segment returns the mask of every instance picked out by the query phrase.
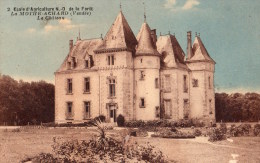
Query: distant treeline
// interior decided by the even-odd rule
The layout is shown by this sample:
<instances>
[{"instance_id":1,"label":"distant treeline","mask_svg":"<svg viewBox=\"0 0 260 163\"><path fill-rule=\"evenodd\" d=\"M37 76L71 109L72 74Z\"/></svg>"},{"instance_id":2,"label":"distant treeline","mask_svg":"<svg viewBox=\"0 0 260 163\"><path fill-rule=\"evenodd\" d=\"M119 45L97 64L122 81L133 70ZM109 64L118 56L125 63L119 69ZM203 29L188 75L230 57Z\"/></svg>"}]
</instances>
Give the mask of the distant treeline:
<instances>
[{"instance_id":1,"label":"distant treeline","mask_svg":"<svg viewBox=\"0 0 260 163\"><path fill-rule=\"evenodd\" d=\"M241 121L244 122L248 122L259 121L260 119L260 94L254 93L248 93L244 94L238 93L231 94L229 95L225 93L216 93L215 96L216 116L217 123L218 122L222 121L227 122L237 122Z\"/></svg>"},{"instance_id":2,"label":"distant treeline","mask_svg":"<svg viewBox=\"0 0 260 163\"><path fill-rule=\"evenodd\" d=\"M19 82L13 79L9 76L0 74L0 125L6 124L9 125L25 125L29 123L32 124L37 124L49 122L54 122L54 85L44 81L34 82L28 83L21 80ZM225 93L216 93L216 118L217 122L223 121L224 122L254 121L260 121L260 94L254 93L249 93L243 94L237 93L229 95Z\"/></svg>"},{"instance_id":3,"label":"distant treeline","mask_svg":"<svg viewBox=\"0 0 260 163\"><path fill-rule=\"evenodd\" d=\"M25 125L29 123L32 124L39 124L42 122L54 122L54 85L47 83L43 81L35 82L28 83L21 80L19 82L13 79L9 76L0 74L0 125L6 124L9 125Z\"/></svg>"}]
</instances>

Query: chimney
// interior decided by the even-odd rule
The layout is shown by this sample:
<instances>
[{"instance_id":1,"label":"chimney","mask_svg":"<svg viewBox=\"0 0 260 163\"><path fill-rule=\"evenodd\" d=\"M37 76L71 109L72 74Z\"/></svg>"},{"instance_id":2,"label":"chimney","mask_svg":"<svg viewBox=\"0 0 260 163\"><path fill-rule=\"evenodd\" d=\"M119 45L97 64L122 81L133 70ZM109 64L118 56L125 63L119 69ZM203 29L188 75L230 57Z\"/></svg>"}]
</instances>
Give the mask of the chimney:
<instances>
[{"instance_id":1,"label":"chimney","mask_svg":"<svg viewBox=\"0 0 260 163\"><path fill-rule=\"evenodd\" d=\"M70 52L72 50L73 46L73 40L69 40L69 44Z\"/></svg>"},{"instance_id":2,"label":"chimney","mask_svg":"<svg viewBox=\"0 0 260 163\"><path fill-rule=\"evenodd\" d=\"M156 47L157 37L156 33L156 29L152 29L154 30L151 30L151 36L155 47Z\"/></svg>"},{"instance_id":3,"label":"chimney","mask_svg":"<svg viewBox=\"0 0 260 163\"><path fill-rule=\"evenodd\" d=\"M187 59L189 59L193 56L192 49L192 42L191 35L191 31L188 31L187 34Z\"/></svg>"}]
</instances>

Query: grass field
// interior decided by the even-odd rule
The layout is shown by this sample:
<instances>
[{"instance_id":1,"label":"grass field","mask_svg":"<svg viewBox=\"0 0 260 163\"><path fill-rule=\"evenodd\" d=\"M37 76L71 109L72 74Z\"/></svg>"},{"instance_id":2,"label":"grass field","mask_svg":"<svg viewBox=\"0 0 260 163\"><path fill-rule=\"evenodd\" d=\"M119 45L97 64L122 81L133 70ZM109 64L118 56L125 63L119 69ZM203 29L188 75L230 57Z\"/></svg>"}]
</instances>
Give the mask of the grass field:
<instances>
[{"instance_id":1,"label":"grass field","mask_svg":"<svg viewBox=\"0 0 260 163\"><path fill-rule=\"evenodd\" d=\"M227 140L214 143L208 142L206 137L199 137L195 139L165 139L159 138L137 137L131 137L132 141L136 141L140 144L145 144L148 142L153 145L167 155L170 160L174 160L178 162L217 163L228 163L233 160L238 160L239 163L260 163L260 137L246 137L232 138L233 142ZM82 140L90 138L97 133L95 129L73 128L49 128L47 129L25 129L19 132L11 132L15 129L4 130L6 129L0 129L0 163L13 163L18 162L29 156L33 156L42 152L52 152L51 144L52 146L53 137L61 137L65 140L70 139L77 139ZM119 136L120 130L109 130L107 134L114 137Z\"/></svg>"}]
</instances>

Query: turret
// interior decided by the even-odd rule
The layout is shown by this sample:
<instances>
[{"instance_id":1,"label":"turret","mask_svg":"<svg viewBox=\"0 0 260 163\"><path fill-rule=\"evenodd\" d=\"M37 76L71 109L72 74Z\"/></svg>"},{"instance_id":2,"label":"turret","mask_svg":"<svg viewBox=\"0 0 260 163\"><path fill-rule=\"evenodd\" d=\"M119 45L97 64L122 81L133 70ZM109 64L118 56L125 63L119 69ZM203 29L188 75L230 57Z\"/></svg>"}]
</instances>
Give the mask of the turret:
<instances>
[{"instance_id":1,"label":"turret","mask_svg":"<svg viewBox=\"0 0 260 163\"><path fill-rule=\"evenodd\" d=\"M136 85L135 88L136 95L135 104L136 115L137 115L136 119L149 120L159 119L157 112L159 112L160 108L160 95L159 82L160 77L159 73L160 65L160 53L157 51L155 41L156 43L156 30L151 30L149 26L146 21L142 25L142 26L137 36L137 40L138 42L136 50L136 54L134 60L134 67L135 81Z\"/></svg>"}]
</instances>

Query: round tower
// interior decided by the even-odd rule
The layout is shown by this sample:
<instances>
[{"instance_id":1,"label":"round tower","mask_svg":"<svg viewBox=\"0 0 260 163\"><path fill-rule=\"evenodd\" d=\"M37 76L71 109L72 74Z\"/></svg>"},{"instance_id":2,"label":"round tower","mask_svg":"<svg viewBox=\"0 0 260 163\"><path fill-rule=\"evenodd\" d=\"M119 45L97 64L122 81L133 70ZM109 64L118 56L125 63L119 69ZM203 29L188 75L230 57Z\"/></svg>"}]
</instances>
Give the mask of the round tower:
<instances>
[{"instance_id":1,"label":"round tower","mask_svg":"<svg viewBox=\"0 0 260 163\"><path fill-rule=\"evenodd\" d=\"M137 46L134 61L135 93L135 117L138 121L139 119L146 120L152 120L160 118L160 93L159 84L160 78L159 74L160 64L160 55L156 48L156 35L155 30L151 30L148 24L144 22L137 36L138 45Z\"/></svg>"},{"instance_id":2,"label":"round tower","mask_svg":"<svg viewBox=\"0 0 260 163\"><path fill-rule=\"evenodd\" d=\"M191 87L190 94L190 102L191 118L197 118L203 120L206 124L211 125L215 122L215 102L214 81L215 61L211 58L204 45L201 40L200 36L196 36L193 45L191 49L191 32L188 32L188 45L187 49L188 57L186 61L187 65L191 71L190 76L191 81L190 82Z\"/></svg>"}]
</instances>

